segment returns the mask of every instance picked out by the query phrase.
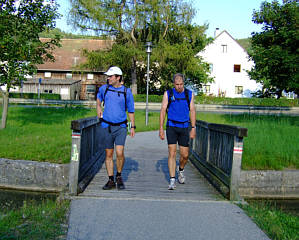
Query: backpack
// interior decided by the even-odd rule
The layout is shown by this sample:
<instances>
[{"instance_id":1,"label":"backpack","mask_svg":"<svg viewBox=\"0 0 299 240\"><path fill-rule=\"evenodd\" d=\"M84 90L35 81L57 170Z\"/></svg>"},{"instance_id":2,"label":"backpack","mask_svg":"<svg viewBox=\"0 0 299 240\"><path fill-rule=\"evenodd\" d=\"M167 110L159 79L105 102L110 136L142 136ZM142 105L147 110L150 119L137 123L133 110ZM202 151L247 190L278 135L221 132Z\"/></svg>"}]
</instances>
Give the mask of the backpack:
<instances>
[{"instance_id":1,"label":"backpack","mask_svg":"<svg viewBox=\"0 0 299 240\"><path fill-rule=\"evenodd\" d=\"M168 103L167 110L170 106L170 104L176 100L186 100L188 104L189 112L190 110L190 106L189 91L188 89L184 89L185 97L186 98L175 98L174 95L173 90L172 88L168 90Z\"/></svg>"},{"instance_id":2,"label":"backpack","mask_svg":"<svg viewBox=\"0 0 299 240\"><path fill-rule=\"evenodd\" d=\"M126 96L127 92L127 88L125 87L124 86L124 91L120 91L114 90L109 88L110 84L109 86L108 83L104 93L103 104L104 106L105 102L105 97L108 91L117 92L119 97L121 93L122 95L123 93L125 100L125 111L127 111L127 100Z\"/></svg>"}]
</instances>

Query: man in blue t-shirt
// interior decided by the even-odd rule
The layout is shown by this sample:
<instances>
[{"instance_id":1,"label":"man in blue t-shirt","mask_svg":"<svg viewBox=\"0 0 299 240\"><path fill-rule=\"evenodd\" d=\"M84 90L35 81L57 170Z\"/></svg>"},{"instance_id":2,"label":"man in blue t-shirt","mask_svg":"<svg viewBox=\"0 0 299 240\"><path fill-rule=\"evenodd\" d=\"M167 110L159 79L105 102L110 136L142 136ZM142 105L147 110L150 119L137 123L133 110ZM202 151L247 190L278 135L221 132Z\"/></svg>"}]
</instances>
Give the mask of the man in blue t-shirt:
<instances>
[{"instance_id":1,"label":"man in blue t-shirt","mask_svg":"<svg viewBox=\"0 0 299 240\"><path fill-rule=\"evenodd\" d=\"M160 115L160 125L159 136L163 141L165 138L163 126L165 119L166 111L168 115L166 127L166 131L168 146L169 155L168 156L168 164L170 179L169 190L174 190L176 187L175 181L176 161L176 153L177 143L179 144L180 156L179 166L177 167L178 177L178 182L182 184L185 182L184 168L188 160L189 152L189 138L195 138L196 133L195 129L196 119L196 112L194 102L194 94L189 90L184 87L184 76L178 72L173 78L174 88L169 90L164 93ZM191 131L190 128L190 120L191 122Z\"/></svg>"},{"instance_id":2,"label":"man in blue t-shirt","mask_svg":"<svg viewBox=\"0 0 299 240\"><path fill-rule=\"evenodd\" d=\"M114 66L109 68L105 75L107 75L108 80L107 84L102 86L99 90L97 96L97 116L100 120L105 140L105 146L106 156L105 163L109 179L102 189L109 190L114 188L123 189L125 188L121 174L125 162L124 151L124 147L127 134L127 118L126 111L128 111L128 115L131 122L131 127L130 136L135 137L135 130L134 101L132 93L130 89L122 85L122 70L118 67ZM114 145L116 150L116 182L114 178L113 157ZM104 111L102 110L101 103L104 102Z\"/></svg>"}]
</instances>

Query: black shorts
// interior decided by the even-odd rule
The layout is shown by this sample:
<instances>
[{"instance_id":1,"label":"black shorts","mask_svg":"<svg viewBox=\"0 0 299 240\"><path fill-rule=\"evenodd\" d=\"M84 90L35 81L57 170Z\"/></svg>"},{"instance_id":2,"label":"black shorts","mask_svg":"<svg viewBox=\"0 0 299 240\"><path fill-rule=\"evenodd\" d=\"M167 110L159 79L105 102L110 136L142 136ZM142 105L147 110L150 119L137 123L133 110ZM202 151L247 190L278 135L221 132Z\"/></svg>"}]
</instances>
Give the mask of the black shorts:
<instances>
[{"instance_id":1,"label":"black shorts","mask_svg":"<svg viewBox=\"0 0 299 240\"><path fill-rule=\"evenodd\" d=\"M179 144L179 146L188 147L189 147L189 128L188 128L170 127L170 126L166 128L166 133L168 144Z\"/></svg>"}]
</instances>

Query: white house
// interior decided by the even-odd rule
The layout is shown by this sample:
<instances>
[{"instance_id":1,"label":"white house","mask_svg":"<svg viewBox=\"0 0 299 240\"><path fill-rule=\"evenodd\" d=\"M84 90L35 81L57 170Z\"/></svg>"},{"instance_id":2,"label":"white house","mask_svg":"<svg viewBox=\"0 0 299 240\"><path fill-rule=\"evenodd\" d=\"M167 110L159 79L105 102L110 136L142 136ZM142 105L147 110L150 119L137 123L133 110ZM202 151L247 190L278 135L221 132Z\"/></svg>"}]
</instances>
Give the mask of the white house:
<instances>
[{"instance_id":1,"label":"white house","mask_svg":"<svg viewBox=\"0 0 299 240\"><path fill-rule=\"evenodd\" d=\"M261 89L262 85L250 79L246 71L251 69L254 64L253 61L249 61L248 54L246 50L225 30L221 32L217 28L215 32L215 38L213 42L207 46L203 51L195 55L197 56L201 56L205 62L210 63L211 76L214 77L214 82L203 86L202 90L206 95L222 96L234 98L237 97L251 97L251 93Z\"/></svg>"}]
</instances>

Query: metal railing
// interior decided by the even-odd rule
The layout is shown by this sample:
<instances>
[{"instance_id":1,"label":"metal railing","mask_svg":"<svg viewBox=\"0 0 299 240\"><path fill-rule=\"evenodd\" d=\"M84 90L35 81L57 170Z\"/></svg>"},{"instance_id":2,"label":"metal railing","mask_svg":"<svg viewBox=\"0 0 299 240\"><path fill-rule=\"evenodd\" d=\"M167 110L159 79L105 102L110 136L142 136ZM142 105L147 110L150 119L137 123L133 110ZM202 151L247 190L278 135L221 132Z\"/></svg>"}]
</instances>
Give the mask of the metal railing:
<instances>
[{"instance_id":1,"label":"metal railing","mask_svg":"<svg viewBox=\"0 0 299 240\"><path fill-rule=\"evenodd\" d=\"M190 142L190 159L192 162L218 190L231 200L240 200L239 191L239 183L240 177L243 146L243 137L247 137L247 129L235 126L219 124L214 124L198 120L196 122L196 138Z\"/></svg>"},{"instance_id":2,"label":"metal railing","mask_svg":"<svg viewBox=\"0 0 299 240\"><path fill-rule=\"evenodd\" d=\"M101 167L104 161L105 157L104 141L102 133L102 129L96 117L91 117L89 118L75 120L71 122L72 135L72 146L70 167L69 180L69 191L71 195L76 195L84 191L87 186Z\"/></svg>"}]
</instances>

